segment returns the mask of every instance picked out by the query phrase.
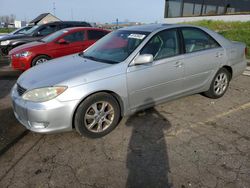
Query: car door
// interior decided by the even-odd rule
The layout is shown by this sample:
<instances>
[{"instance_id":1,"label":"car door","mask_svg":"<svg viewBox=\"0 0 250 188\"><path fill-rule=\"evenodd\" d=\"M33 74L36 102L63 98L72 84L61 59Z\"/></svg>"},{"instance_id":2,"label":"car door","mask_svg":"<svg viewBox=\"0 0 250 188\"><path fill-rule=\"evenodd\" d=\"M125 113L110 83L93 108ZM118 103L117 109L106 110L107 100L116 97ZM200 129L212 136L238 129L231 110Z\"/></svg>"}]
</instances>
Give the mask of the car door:
<instances>
[{"instance_id":1,"label":"car door","mask_svg":"<svg viewBox=\"0 0 250 188\"><path fill-rule=\"evenodd\" d=\"M55 45L56 45L54 49L52 50L54 51L53 54L54 57L59 57L76 53L80 52L84 49L85 35L85 31L73 31L75 32L71 32L65 35L56 42ZM66 42L63 43L60 43L60 39L62 39Z\"/></svg>"},{"instance_id":2,"label":"car door","mask_svg":"<svg viewBox=\"0 0 250 188\"><path fill-rule=\"evenodd\" d=\"M58 30L58 28L56 24L51 24L49 25L45 25L45 26L40 28L35 35L39 38L45 37L46 36L52 33L53 33Z\"/></svg>"},{"instance_id":3,"label":"car door","mask_svg":"<svg viewBox=\"0 0 250 188\"><path fill-rule=\"evenodd\" d=\"M185 57L184 65L185 69L185 78L183 86L183 91L192 90L198 89L204 86L212 77L219 66L224 57L224 50L210 35L198 28L187 27L180 30L183 36L185 51L186 52Z\"/></svg>"},{"instance_id":4,"label":"car door","mask_svg":"<svg viewBox=\"0 0 250 188\"><path fill-rule=\"evenodd\" d=\"M178 33L176 29L166 30L158 33L154 36L151 39L144 47L140 52L140 54L151 54L154 56L154 60L152 63L148 64L129 66L127 70L127 82L129 101L131 110L139 108L150 103L155 102L166 99L166 98L177 94L181 91L183 83L184 69L182 65L183 59L183 55L181 55L181 50Z\"/></svg>"}]
</instances>

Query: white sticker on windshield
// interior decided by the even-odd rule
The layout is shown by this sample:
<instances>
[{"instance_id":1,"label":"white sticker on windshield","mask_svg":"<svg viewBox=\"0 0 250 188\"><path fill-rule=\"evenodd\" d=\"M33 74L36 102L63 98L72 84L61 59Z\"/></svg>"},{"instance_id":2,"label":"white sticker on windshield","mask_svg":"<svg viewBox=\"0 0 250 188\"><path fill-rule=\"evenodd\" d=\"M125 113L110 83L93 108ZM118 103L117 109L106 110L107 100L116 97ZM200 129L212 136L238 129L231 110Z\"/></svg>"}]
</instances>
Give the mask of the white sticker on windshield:
<instances>
[{"instance_id":1,"label":"white sticker on windshield","mask_svg":"<svg viewBox=\"0 0 250 188\"><path fill-rule=\"evenodd\" d=\"M128 37L128 38L132 38L141 40L145 38L146 35L140 34L130 34Z\"/></svg>"}]
</instances>

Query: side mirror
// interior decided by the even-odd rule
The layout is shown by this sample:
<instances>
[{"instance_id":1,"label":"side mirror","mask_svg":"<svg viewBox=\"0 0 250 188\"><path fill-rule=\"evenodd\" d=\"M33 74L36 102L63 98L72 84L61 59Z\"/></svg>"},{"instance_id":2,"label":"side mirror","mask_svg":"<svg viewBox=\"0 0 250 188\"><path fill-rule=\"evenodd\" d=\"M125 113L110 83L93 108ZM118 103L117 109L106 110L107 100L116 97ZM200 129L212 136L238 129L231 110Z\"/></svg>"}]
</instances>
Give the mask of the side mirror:
<instances>
[{"instance_id":1,"label":"side mirror","mask_svg":"<svg viewBox=\"0 0 250 188\"><path fill-rule=\"evenodd\" d=\"M140 56L136 57L133 64L136 65L148 64L153 62L153 55L151 54L145 54L141 55L138 55Z\"/></svg>"},{"instance_id":2,"label":"side mirror","mask_svg":"<svg viewBox=\"0 0 250 188\"><path fill-rule=\"evenodd\" d=\"M37 37L41 37L42 36L40 32L39 31L34 35Z\"/></svg>"},{"instance_id":3,"label":"side mirror","mask_svg":"<svg viewBox=\"0 0 250 188\"><path fill-rule=\"evenodd\" d=\"M60 39L59 39L57 43L60 44L68 44L69 42L62 38Z\"/></svg>"}]
</instances>

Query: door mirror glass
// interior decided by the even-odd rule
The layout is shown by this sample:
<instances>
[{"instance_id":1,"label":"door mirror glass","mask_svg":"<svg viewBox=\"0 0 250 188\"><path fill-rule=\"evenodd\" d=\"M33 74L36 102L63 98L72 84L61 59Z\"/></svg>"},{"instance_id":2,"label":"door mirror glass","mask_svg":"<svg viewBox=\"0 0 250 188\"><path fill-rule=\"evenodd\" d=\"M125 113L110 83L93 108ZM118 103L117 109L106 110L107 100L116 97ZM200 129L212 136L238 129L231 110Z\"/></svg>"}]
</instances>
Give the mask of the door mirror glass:
<instances>
[{"instance_id":1,"label":"door mirror glass","mask_svg":"<svg viewBox=\"0 0 250 188\"><path fill-rule=\"evenodd\" d=\"M32 36L39 37L41 36L41 33L39 31L37 32Z\"/></svg>"},{"instance_id":2,"label":"door mirror glass","mask_svg":"<svg viewBox=\"0 0 250 188\"><path fill-rule=\"evenodd\" d=\"M68 44L69 42L62 38L63 39L59 39L58 42L60 44Z\"/></svg>"},{"instance_id":3,"label":"door mirror glass","mask_svg":"<svg viewBox=\"0 0 250 188\"><path fill-rule=\"evenodd\" d=\"M151 54L142 54L144 55L139 55L139 56L135 58L134 63L134 65L139 65L152 63L153 61L153 55Z\"/></svg>"}]
</instances>

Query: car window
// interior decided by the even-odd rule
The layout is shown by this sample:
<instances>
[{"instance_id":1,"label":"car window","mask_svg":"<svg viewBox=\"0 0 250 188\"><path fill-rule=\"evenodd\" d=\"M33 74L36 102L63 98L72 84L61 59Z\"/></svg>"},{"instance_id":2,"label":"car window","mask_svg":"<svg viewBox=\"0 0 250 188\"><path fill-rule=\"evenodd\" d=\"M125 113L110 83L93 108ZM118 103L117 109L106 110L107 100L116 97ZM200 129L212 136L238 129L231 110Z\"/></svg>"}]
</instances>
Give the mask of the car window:
<instances>
[{"instance_id":1,"label":"car window","mask_svg":"<svg viewBox=\"0 0 250 188\"><path fill-rule=\"evenodd\" d=\"M65 40L71 43L73 42L77 42L85 40L84 39L84 32L82 31L78 31L80 32L76 32L69 34L65 36L64 35L64 40Z\"/></svg>"},{"instance_id":2,"label":"car window","mask_svg":"<svg viewBox=\"0 0 250 188\"><path fill-rule=\"evenodd\" d=\"M108 35L99 40L90 48L86 51L85 50L84 55L83 57L101 62L113 64L119 63L125 60L144 40L148 35L150 33L148 32L133 31L123 30L116 30L118 31L114 31Z\"/></svg>"},{"instance_id":3,"label":"car window","mask_svg":"<svg viewBox=\"0 0 250 188\"><path fill-rule=\"evenodd\" d=\"M25 26L27 27L20 28L20 29L13 32L15 34L23 34L27 32L28 30L32 28L32 26Z\"/></svg>"},{"instance_id":4,"label":"car window","mask_svg":"<svg viewBox=\"0 0 250 188\"><path fill-rule=\"evenodd\" d=\"M41 36L45 36L52 33L56 31L57 27L56 25L48 25L39 30L39 35Z\"/></svg>"},{"instance_id":5,"label":"car window","mask_svg":"<svg viewBox=\"0 0 250 188\"><path fill-rule=\"evenodd\" d=\"M151 54L154 56L154 60L157 60L165 58L174 56L180 54L180 50L178 36L177 30L167 30L156 34L156 35L152 37L152 38L145 46L140 53L141 54Z\"/></svg>"},{"instance_id":6,"label":"car window","mask_svg":"<svg viewBox=\"0 0 250 188\"><path fill-rule=\"evenodd\" d=\"M191 28L183 28L182 31L186 53L189 53L203 50L215 48L219 47L219 44L210 36L206 33L200 30L201 29Z\"/></svg>"},{"instance_id":7,"label":"car window","mask_svg":"<svg viewBox=\"0 0 250 188\"><path fill-rule=\"evenodd\" d=\"M91 40L97 40L101 38L107 34L107 32L95 30L88 30L88 39Z\"/></svg>"}]
</instances>

